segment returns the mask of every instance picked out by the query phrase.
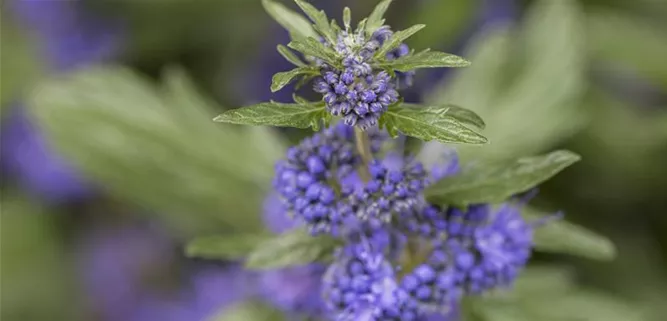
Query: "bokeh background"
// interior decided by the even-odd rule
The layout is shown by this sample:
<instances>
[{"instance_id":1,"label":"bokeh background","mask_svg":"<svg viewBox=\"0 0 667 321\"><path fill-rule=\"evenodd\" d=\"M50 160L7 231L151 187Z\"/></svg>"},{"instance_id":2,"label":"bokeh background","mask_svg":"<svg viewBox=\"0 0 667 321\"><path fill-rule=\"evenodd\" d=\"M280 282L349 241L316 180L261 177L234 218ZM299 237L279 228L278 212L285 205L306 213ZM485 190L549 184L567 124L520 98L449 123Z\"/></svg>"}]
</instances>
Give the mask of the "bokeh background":
<instances>
[{"instance_id":1,"label":"bokeh background","mask_svg":"<svg viewBox=\"0 0 667 321\"><path fill-rule=\"evenodd\" d=\"M129 321L262 320L287 319L262 297L268 285L256 274L242 271L237 263L187 258L182 247L194 236L266 229L262 216L273 168L286 146L309 134L305 131L225 126L210 121L219 111L265 100L291 101L291 89L270 93L271 76L290 67L275 50L276 44L289 42L288 34L264 12L260 0L126 1L4 0L1 6L1 193L1 319L8 321L53 320ZM387 19L398 30L420 22L428 27L407 42L416 49L429 47L462 55L474 63L462 70L420 71L414 87L405 93L407 101L452 102L477 111L489 125L483 133L493 141L489 146L458 149L464 160L513 158L565 147L583 155L583 160L543 186L533 204L546 211L562 210L568 219L612 240L619 254L611 261L597 261L563 254L538 254L535 262L565 269L554 278L533 274L546 297L569 281L574 285L567 296L532 307L552 311L550 316L525 320L665 320L667 291L667 2L658 0L395 0ZM356 17L367 14L377 2L373 0L320 0L312 2L336 17L348 5ZM524 320L520 316L499 311L487 320Z\"/></svg>"}]
</instances>

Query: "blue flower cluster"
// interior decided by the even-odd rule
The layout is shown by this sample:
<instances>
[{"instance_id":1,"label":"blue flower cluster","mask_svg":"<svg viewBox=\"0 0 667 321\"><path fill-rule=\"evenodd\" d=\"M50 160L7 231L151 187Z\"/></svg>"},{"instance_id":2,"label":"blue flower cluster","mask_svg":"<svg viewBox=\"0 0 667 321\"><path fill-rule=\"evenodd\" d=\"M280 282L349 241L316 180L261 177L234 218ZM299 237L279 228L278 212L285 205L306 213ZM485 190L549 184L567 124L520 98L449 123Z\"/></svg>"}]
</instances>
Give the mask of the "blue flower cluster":
<instances>
[{"instance_id":1,"label":"blue flower cluster","mask_svg":"<svg viewBox=\"0 0 667 321\"><path fill-rule=\"evenodd\" d=\"M340 31L334 50L342 58L341 63L342 69L319 60L317 62L321 70L322 77L316 79L314 83L314 90L321 94L329 112L336 116L342 116L345 124L358 127L365 130L376 125L380 117L387 109L391 105L399 101L399 95L397 89L400 84L411 85L414 72L402 73L396 73L397 79L393 79L390 74L382 70L378 71L373 69L371 62L378 51L382 46L393 34L388 26L383 26L374 33L371 38L367 40L363 32L352 33L347 31ZM402 45L386 54L385 60L393 60L409 54L410 50L406 44Z\"/></svg>"},{"instance_id":2,"label":"blue flower cluster","mask_svg":"<svg viewBox=\"0 0 667 321\"><path fill-rule=\"evenodd\" d=\"M429 204L421 194L431 181L458 172L457 158L428 172L420 163L410 160L392 164L389 156L382 162L376 160L365 166L356 151L351 127L339 124L309 138L288 151L287 160L278 163L275 186L285 205L283 209L291 212L296 221L304 225L314 234L329 233L346 241L325 273L312 275L321 281L320 292L324 314L334 320L427 320L435 314L443 320L455 320L458 302L465 295L477 295L489 290L510 286L529 259L533 243L532 236L534 226L523 219L516 204L507 203L496 209L488 204L471 205L466 210ZM377 156L385 136L375 133L372 137L372 153ZM362 181L355 171L366 166L370 175L366 181Z\"/></svg>"}]
</instances>

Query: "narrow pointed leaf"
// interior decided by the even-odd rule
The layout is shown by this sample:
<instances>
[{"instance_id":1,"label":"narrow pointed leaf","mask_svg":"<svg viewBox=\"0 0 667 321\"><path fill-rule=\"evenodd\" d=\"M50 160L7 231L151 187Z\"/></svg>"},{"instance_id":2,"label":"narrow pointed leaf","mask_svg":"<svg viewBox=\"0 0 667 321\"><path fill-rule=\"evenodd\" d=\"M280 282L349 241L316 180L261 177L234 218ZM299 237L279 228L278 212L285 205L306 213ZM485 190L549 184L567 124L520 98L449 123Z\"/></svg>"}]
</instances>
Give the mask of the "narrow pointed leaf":
<instances>
[{"instance_id":1,"label":"narrow pointed leaf","mask_svg":"<svg viewBox=\"0 0 667 321\"><path fill-rule=\"evenodd\" d=\"M283 45L277 45L277 50L286 60L299 67L303 67L307 65L305 63L296 55L285 46Z\"/></svg>"},{"instance_id":2,"label":"narrow pointed leaf","mask_svg":"<svg viewBox=\"0 0 667 321\"><path fill-rule=\"evenodd\" d=\"M294 0L297 4L315 24L315 28L332 44L335 44L336 40L335 38L327 16L323 10L319 10L309 3L305 1L301 0Z\"/></svg>"},{"instance_id":3,"label":"narrow pointed leaf","mask_svg":"<svg viewBox=\"0 0 667 321\"><path fill-rule=\"evenodd\" d=\"M220 235L200 237L188 242L185 250L187 257L193 257L209 259L230 260L238 260L245 257L260 244L265 241L272 238L272 235L260 234L247 234L243 235L235 234Z\"/></svg>"},{"instance_id":4,"label":"narrow pointed leaf","mask_svg":"<svg viewBox=\"0 0 667 321\"><path fill-rule=\"evenodd\" d=\"M436 105L429 105L405 104L400 105L403 107L420 109L426 112L430 112L439 115L446 115L451 117L465 124L474 126L481 129L484 129L486 125L482 118L473 111L465 108L450 104Z\"/></svg>"},{"instance_id":5,"label":"narrow pointed leaf","mask_svg":"<svg viewBox=\"0 0 667 321\"><path fill-rule=\"evenodd\" d=\"M391 51L395 49L408 38L413 35L417 32L426 26L422 24L418 24L411 27L405 30L399 31L393 34L383 45L378 51L375 56L383 58Z\"/></svg>"},{"instance_id":6,"label":"narrow pointed leaf","mask_svg":"<svg viewBox=\"0 0 667 321\"><path fill-rule=\"evenodd\" d=\"M321 120L326 124L330 118L330 115L322 104L311 104L307 105L299 104L289 104L273 102L266 102L259 104L226 111L215 118L214 121L219 122L244 125L265 125L283 127L307 128L312 126L314 130L319 130Z\"/></svg>"},{"instance_id":7,"label":"narrow pointed leaf","mask_svg":"<svg viewBox=\"0 0 667 321\"><path fill-rule=\"evenodd\" d=\"M370 38L384 23L384 16L386 12L392 1L393 0L384 0L376 6L371 14L368 18L366 25L366 36Z\"/></svg>"},{"instance_id":8,"label":"narrow pointed leaf","mask_svg":"<svg viewBox=\"0 0 667 321\"><path fill-rule=\"evenodd\" d=\"M512 196L529 190L550 178L572 164L580 160L580 156L574 153L562 150L554 152L541 156L522 158L510 161L488 162L479 163L463 169L460 174L442 179L425 190L426 199L435 204L464 206L477 203L497 203L505 201Z\"/></svg>"},{"instance_id":9,"label":"narrow pointed leaf","mask_svg":"<svg viewBox=\"0 0 667 321\"><path fill-rule=\"evenodd\" d=\"M562 220L553 220L535 230L534 239L534 246L536 251L555 253L560 253L574 255L596 260L613 260L616 256L616 248L612 241L606 237L578 225ZM543 219L544 215L540 215L534 209L528 208L521 213L529 220L536 221Z\"/></svg>"},{"instance_id":10,"label":"narrow pointed leaf","mask_svg":"<svg viewBox=\"0 0 667 321\"><path fill-rule=\"evenodd\" d=\"M351 28L351 10L349 7L345 7L344 9L343 18L345 28L348 30Z\"/></svg>"},{"instance_id":11,"label":"narrow pointed leaf","mask_svg":"<svg viewBox=\"0 0 667 321\"><path fill-rule=\"evenodd\" d=\"M396 106L389 109L381 118L381 126L386 127L390 134L394 136L400 132L408 136L414 137L426 141L435 140L445 143L482 144L487 143L487 139L480 134L466 127L456 119L448 115L435 113L431 110Z\"/></svg>"},{"instance_id":12,"label":"narrow pointed leaf","mask_svg":"<svg viewBox=\"0 0 667 321\"><path fill-rule=\"evenodd\" d=\"M311 24L305 17L289 9L280 3L273 0L262 0L262 3L266 11L282 26L289 32L292 39L295 40L311 37L317 38L318 36Z\"/></svg>"},{"instance_id":13,"label":"narrow pointed leaf","mask_svg":"<svg viewBox=\"0 0 667 321\"><path fill-rule=\"evenodd\" d=\"M336 66L338 60L335 52L330 48L326 47L320 42L313 38L305 38L307 39L297 40L293 41L288 44L288 47L298 51L306 55L315 57L319 58L332 65Z\"/></svg>"},{"instance_id":14,"label":"narrow pointed leaf","mask_svg":"<svg viewBox=\"0 0 667 321\"><path fill-rule=\"evenodd\" d=\"M274 237L259 244L251 254L247 258L246 263L246 267L252 269L274 269L307 264L314 262L330 260L335 249L340 244L337 240L329 236L322 236L314 237L304 230L298 229Z\"/></svg>"},{"instance_id":15,"label":"narrow pointed leaf","mask_svg":"<svg viewBox=\"0 0 667 321\"><path fill-rule=\"evenodd\" d=\"M404 72L422 68L435 68L458 67L466 67L471 64L469 61L461 57L451 54L434 51L424 51L417 54L404 56L397 59L377 64L377 67Z\"/></svg>"},{"instance_id":16,"label":"narrow pointed leaf","mask_svg":"<svg viewBox=\"0 0 667 321\"><path fill-rule=\"evenodd\" d=\"M318 70L311 67L300 67L286 72L279 72L273 76L271 88L272 92L276 92L283 88L291 82L297 77L303 75L318 75Z\"/></svg>"}]
</instances>

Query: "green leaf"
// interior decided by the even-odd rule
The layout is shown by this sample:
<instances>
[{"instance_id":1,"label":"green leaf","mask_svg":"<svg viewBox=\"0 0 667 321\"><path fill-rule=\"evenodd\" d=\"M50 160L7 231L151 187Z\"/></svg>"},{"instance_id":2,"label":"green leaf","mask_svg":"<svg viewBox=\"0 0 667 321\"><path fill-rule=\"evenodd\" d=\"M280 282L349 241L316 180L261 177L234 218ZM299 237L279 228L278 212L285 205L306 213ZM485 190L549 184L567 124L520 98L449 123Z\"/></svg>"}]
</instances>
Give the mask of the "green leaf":
<instances>
[{"instance_id":1,"label":"green leaf","mask_svg":"<svg viewBox=\"0 0 667 321\"><path fill-rule=\"evenodd\" d=\"M252 231L261 228L261 221L257 215L274 174L272 157L258 157L262 152L255 142L255 136L243 128L224 126L210 122L215 112L209 106L210 102L195 91L193 83L181 72L167 73L167 90L158 87L129 70L123 68L108 66L87 69L44 81L33 93L28 102L29 111L60 154L75 164L88 179L104 187L106 192L118 199L155 213L174 227L190 233L230 229Z\"/></svg>"},{"instance_id":2,"label":"green leaf","mask_svg":"<svg viewBox=\"0 0 667 321\"><path fill-rule=\"evenodd\" d=\"M376 6L371 14L368 18L365 29L366 35L368 39L384 24L385 20L383 18L386 12L392 1L393 0L384 0Z\"/></svg>"},{"instance_id":3,"label":"green leaf","mask_svg":"<svg viewBox=\"0 0 667 321\"><path fill-rule=\"evenodd\" d=\"M331 116L326 110L324 105L320 103L313 103L308 105L298 104L289 104L274 102L267 102L259 104L226 111L215 118L214 121L219 122L244 125L265 125L283 127L292 127L305 129L311 127L315 130L319 130L320 122L323 121L326 125L330 120Z\"/></svg>"},{"instance_id":4,"label":"green leaf","mask_svg":"<svg viewBox=\"0 0 667 321\"><path fill-rule=\"evenodd\" d=\"M314 38L305 38L307 39L297 40L293 41L288 44L288 47L298 51L304 54L304 55L316 57L322 59L329 64L334 66L338 66L338 59L336 53L330 48L325 46Z\"/></svg>"},{"instance_id":5,"label":"green leaf","mask_svg":"<svg viewBox=\"0 0 667 321\"><path fill-rule=\"evenodd\" d=\"M2 65L2 71L0 75L0 109L4 109L13 101L15 101L35 84L44 73L46 69L42 57L39 56L39 48L32 42L28 36L29 32L12 21L7 16L3 14L0 27L0 36L2 43L2 53L0 56L0 65Z\"/></svg>"},{"instance_id":6,"label":"green leaf","mask_svg":"<svg viewBox=\"0 0 667 321\"><path fill-rule=\"evenodd\" d=\"M351 10L349 7L345 7L343 13L343 19L344 25L346 28L346 30L349 30L351 27Z\"/></svg>"},{"instance_id":7,"label":"green leaf","mask_svg":"<svg viewBox=\"0 0 667 321\"><path fill-rule=\"evenodd\" d=\"M279 72L273 76L271 88L272 92L276 92L283 88L288 84L296 77L303 75L315 75L319 74L318 69L311 67L301 67L285 72Z\"/></svg>"},{"instance_id":8,"label":"green leaf","mask_svg":"<svg viewBox=\"0 0 667 321\"><path fill-rule=\"evenodd\" d=\"M383 45L378 51L375 55L375 57L383 58L391 51L396 48L407 39L426 26L422 24L418 24L411 27L405 30L399 31L393 34Z\"/></svg>"},{"instance_id":9,"label":"green leaf","mask_svg":"<svg viewBox=\"0 0 667 321\"><path fill-rule=\"evenodd\" d=\"M461 57L447 53L430 51L424 51L417 54L404 56L397 59L377 64L377 67L404 72L421 68L433 68L456 67L466 67L470 65L469 61Z\"/></svg>"},{"instance_id":10,"label":"green leaf","mask_svg":"<svg viewBox=\"0 0 667 321\"><path fill-rule=\"evenodd\" d=\"M336 44L336 39L326 14L323 10L319 10L307 2L302 0L294 0L297 4L315 24L316 30L320 32L330 44Z\"/></svg>"},{"instance_id":11,"label":"green leaf","mask_svg":"<svg viewBox=\"0 0 667 321\"><path fill-rule=\"evenodd\" d=\"M435 140L445 143L482 144L487 143L487 138L464 126L460 121L453 117L446 114L447 107L441 107L424 109L396 106L391 108L380 118L380 126L386 128L392 136L396 136L400 132L408 136L414 137L426 141Z\"/></svg>"},{"instance_id":12,"label":"green leaf","mask_svg":"<svg viewBox=\"0 0 667 321\"><path fill-rule=\"evenodd\" d=\"M249 302L245 302L234 304L230 306L225 306L211 317L206 319L206 321L283 321L288 320L281 311L267 304L258 302L251 301Z\"/></svg>"},{"instance_id":13,"label":"green leaf","mask_svg":"<svg viewBox=\"0 0 667 321\"><path fill-rule=\"evenodd\" d=\"M271 235L261 234L227 234L221 235L199 237L189 242L186 246L185 252L188 257L196 257L209 259L232 260L238 260L247 256L253 249L266 240L271 239Z\"/></svg>"},{"instance_id":14,"label":"green leaf","mask_svg":"<svg viewBox=\"0 0 667 321\"><path fill-rule=\"evenodd\" d=\"M303 67L307 65L305 63L291 51L286 47L283 45L277 45L277 50L286 60L299 67Z\"/></svg>"},{"instance_id":15,"label":"green leaf","mask_svg":"<svg viewBox=\"0 0 667 321\"><path fill-rule=\"evenodd\" d=\"M445 178L430 186L425 192L425 196L430 202L441 205L450 205L465 206L478 203L497 203L505 201L510 197L519 193L524 192L536 186L550 178L572 164L580 160L580 156L568 151L560 150L542 156L521 158L513 161L483 162L464 168L460 174Z\"/></svg>"},{"instance_id":16,"label":"green leaf","mask_svg":"<svg viewBox=\"0 0 667 321\"><path fill-rule=\"evenodd\" d=\"M315 237L300 228L292 231L279 235L258 245L255 249L248 257L246 261L246 267L252 269L274 269L306 264L314 262L325 261L330 260L335 248L339 245L339 241L329 236L319 236Z\"/></svg>"},{"instance_id":17,"label":"green leaf","mask_svg":"<svg viewBox=\"0 0 667 321\"><path fill-rule=\"evenodd\" d=\"M616 249L612 241L603 236L578 225L562 220L552 220L537 229L534 236L535 248L537 251L569 254L597 260L613 260L616 256ZM526 218L532 220L538 220L543 219L544 215L539 214L533 209L527 208L522 212Z\"/></svg>"},{"instance_id":18,"label":"green leaf","mask_svg":"<svg viewBox=\"0 0 667 321\"><path fill-rule=\"evenodd\" d=\"M468 109L457 106L456 105L446 104L434 106L411 104L405 103L401 105L403 107L420 109L427 112L439 115L446 115L451 117L465 124L471 125L481 129L484 129L486 125L482 118L473 111Z\"/></svg>"},{"instance_id":19,"label":"green leaf","mask_svg":"<svg viewBox=\"0 0 667 321\"><path fill-rule=\"evenodd\" d=\"M291 39L296 40L302 39L310 37L317 38L318 36L311 24L305 17L289 9L280 3L273 0L262 0L262 3L266 11L282 26L290 32Z\"/></svg>"}]
</instances>

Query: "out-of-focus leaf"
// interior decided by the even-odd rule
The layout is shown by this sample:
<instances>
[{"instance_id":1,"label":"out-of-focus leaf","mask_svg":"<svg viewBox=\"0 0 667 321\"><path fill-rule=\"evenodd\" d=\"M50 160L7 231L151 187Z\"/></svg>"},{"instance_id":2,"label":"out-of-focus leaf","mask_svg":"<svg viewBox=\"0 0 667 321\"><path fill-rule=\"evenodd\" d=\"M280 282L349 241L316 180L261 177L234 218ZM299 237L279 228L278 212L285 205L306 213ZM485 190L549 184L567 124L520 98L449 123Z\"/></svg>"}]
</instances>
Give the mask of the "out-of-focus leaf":
<instances>
[{"instance_id":1,"label":"out-of-focus leaf","mask_svg":"<svg viewBox=\"0 0 667 321\"><path fill-rule=\"evenodd\" d=\"M475 21L480 9L484 2L479 0L450 0L446 1L433 1L411 2L408 4L410 9L406 12L401 12L406 18L407 23L422 23L428 26L436 26L438 27L428 28L413 36L410 40L411 46L415 48L428 48L434 46L441 48L445 48L450 47L460 40L462 35L467 37L468 29L471 24Z\"/></svg>"},{"instance_id":2,"label":"out-of-focus leaf","mask_svg":"<svg viewBox=\"0 0 667 321\"><path fill-rule=\"evenodd\" d=\"M402 43L407 39L425 27L425 25L421 24L417 24L407 29L396 32L387 40L377 52L374 56L383 58L390 52L398 47Z\"/></svg>"},{"instance_id":3,"label":"out-of-focus leaf","mask_svg":"<svg viewBox=\"0 0 667 321\"><path fill-rule=\"evenodd\" d=\"M277 45L277 50L286 60L299 67L303 67L307 65L298 57L284 45Z\"/></svg>"},{"instance_id":4,"label":"out-of-focus leaf","mask_svg":"<svg viewBox=\"0 0 667 321\"><path fill-rule=\"evenodd\" d=\"M0 251L2 290L0 301L0 320L77 320L76 310L81 308L77 302L81 302L76 294L76 287L74 282L68 255L62 243L62 236L58 232L58 213L51 212L22 195L5 189L1 191L0 233L2 240Z\"/></svg>"},{"instance_id":5,"label":"out-of-focus leaf","mask_svg":"<svg viewBox=\"0 0 667 321\"><path fill-rule=\"evenodd\" d=\"M126 69L111 67L99 67L46 81L34 91L29 103L31 111L59 152L74 162L87 176L113 195L163 215L177 228L188 230L216 230L230 228L247 230L261 229L259 214L262 200L273 176L273 160L257 156L262 154L249 131L213 123L211 119L213 112L188 81L178 72L171 74L167 94L163 95L147 81Z\"/></svg>"},{"instance_id":6,"label":"out-of-focus leaf","mask_svg":"<svg viewBox=\"0 0 667 321\"><path fill-rule=\"evenodd\" d=\"M218 122L247 125L266 125L282 127L306 128L311 127L315 130L319 130L320 124L323 120L326 125L332 116L327 112L324 105L319 103L314 103L306 105L298 104L289 104L273 102L268 102L241 108L229 110L213 119Z\"/></svg>"},{"instance_id":7,"label":"out-of-focus leaf","mask_svg":"<svg viewBox=\"0 0 667 321\"><path fill-rule=\"evenodd\" d=\"M323 10L319 10L307 2L303 0L294 0L297 4L315 24L316 30L320 32L331 44L335 44L337 39L336 39L333 31L330 25L326 14Z\"/></svg>"},{"instance_id":8,"label":"out-of-focus leaf","mask_svg":"<svg viewBox=\"0 0 667 321\"><path fill-rule=\"evenodd\" d=\"M428 106L413 104L409 104L405 103L400 106L405 107L421 109L426 112L431 112L437 115L442 114L449 116L465 124L471 125L481 129L484 129L486 125L482 118L473 111L465 108L460 107L455 105L447 104L436 106Z\"/></svg>"},{"instance_id":9,"label":"out-of-focus leaf","mask_svg":"<svg viewBox=\"0 0 667 321\"><path fill-rule=\"evenodd\" d=\"M209 259L232 260L238 260L243 258L247 255L260 244L272 238L269 234L243 234L231 233L231 234L211 236L205 236L196 238L188 243L185 250L187 256L192 257L197 257Z\"/></svg>"},{"instance_id":10,"label":"out-of-focus leaf","mask_svg":"<svg viewBox=\"0 0 667 321\"><path fill-rule=\"evenodd\" d=\"M382 26L383 26L385 21L384 16L390 5L393 0L384 0L375 7L373 11L369 16L365 26L366 37L370 39L375 32Z\"/></svg>"},{"instance_id":11,"label":"out-of-focus leaf","mask_svg":"<svg viewBox=\"0 0 667 321\"><path fill-rule=\"evenodd\" d=\"M381 117L380 122L381 127L385 127L391 135L396 136L399 132L412 137L418 138L425 141L435 140L445 143L482 144L487 143L487 139L480 134L464 126L460 121L453 117L446 114L448 106L435 106L428 108L416 108L395 106L391 108Z\"/></svg>"},{"instance_id":12,"label":"out-of-focus leaf","mask_svg":"<svg viewBox=\"0 0 667 321\"><path fill-rule=\"evenodd\" d=\"M289 43L288 46L290 48L299 51L305 55L319 58L331 65L336 66L338 65L336 53L332 48L326 47L320 42L313 38L307 38L300 40L295 40Z\"/></svg>"},{"instance_id":13,"label":"out-of-focus leaf","mask_svg":"<svg viewBox=\"0 0 667 321\"><path fill-rule=\"evenodd\" d=\"M306 264L318 261L325 261L331 259L334 249L339 245L339 241L329 236L320 236L314 237L307 232L301 229L297 229L276 236L259 244L255 249L247 258L246 263L246 267L252 269L273 269Z\"/></svg>"},{"instance_id":14,"label":"out-of-focus leaf","mask_svg":"<svg viewBox=\"0 0 667 321\"><path fill-rule=\"evenodd\" d=\"M651 23L649 19L642 19L641 17L610 10L598 9L591 12L587 17L589 46L592 56L611 68L619 65L632 68L655 83L667 89L667 66L664 62L664 58L667 54L667 33L664 27L657 23Z\"/></svg>"},{"instance_id":15,"label":"out-of-focus leaf","mask_svg":"<svg viewBox=\"0 0 667 321\"><path fill-rule=\"evenodd\" d=\"M41 75L44 68L43 62L37 54L37 49L29 40L26 33L22 32L17 26L13 25L5 15L3 15L0 28L0 37L2 44L2 53L0 56L0 65L2 65L2 70L0 80L0 108L4 107L13 100L17 99L26 92L27 87L34 84Z\"/></svg>"},{"instance_id":16,"label":"out-of-focus leaf","mask_svg":"<svg viewBox=\"0 0 667 321\"><path fill-rule=\"evenodd\" d=\"M425 68L434 68L457 67L466 67L470 65L469 61L461 57L451 54L434 51L424 51L419 53L401 57L397 59L381 63L377 65L379 67L404 72L416 69Z\"/></svg>"},{"instance_id":17,"label":"out-of-focus leaf","mask_svg":"<svg viewBox=\"0 0 667 321\"><path fill-rule=\"evenodd\" d=\"M465 168L459 174L445 178L427 188L424 193L425 197L434 204L465 206L478 203L497 203L505 201L512 196L530 189L549 179L570 165L580 160L580 156L568 151L556 151L542 156L521 158L513 161L489 162L481 162Z\"/></svg>"},{"instance_id":18,"label":"out-of-focus leaf","mask_svg":"<svg viewBox=\"0 0 667 321\"><path fill-rule=\"evenodd\" d=\"M536 229L534 237L535 250L545 252L562 253L580 256L597 260L610 260L616 258L616 249L612 241L605 237L589 230L585 228L563 220L550 220L549 222ZM524 216L528 219L537 221L543 218L533 209L528 208L523 211Z\"/></svg>"},{"instance_id":19,"label":"out-of-focus leaf","mask_svg":"<svg viewBox=\"0 0 667 321\"><path fill-rule=\"evenodd\" d=\"M319 75L319 70L315 68L311 67L299 67L292 70L285 72L280 72L274 75L272 81L271 87L271 91L274 92L278 91L283 88L291 82L297 77L305 75Z\"/></svg>"},{"instance_id":20,"label":"out-of-focus leaf","mask_svg":"<svg viewBox=\"0 0 667 321\"><path fill-rule=\"evenodd\" d=\"M476 111L488 124L484 134L494 143L482 148L461 147L459 151L463 159L486 158L504 159L541 152L546 147L578 130L587 120L587 112L579 107L579 102L585 89L585 64L584 27L581 10L575 1L543 1L536 2L530 9L520 32L499 29L480 36L472 44L466 55L473 63L470 67L457 71L456 77L435 88L427 103L453 103Z\"/></svg>"},{"instance_id":21,"label":"out-of-focus leaf","mask_svg":"<svg viewBox=\"0 0 667 321\"><path fill-rule=\"evenodd\" d=\"M289 31L290 35L293 40L311 37L316 38L318 37L310 22L303 16L289 9L282 4L273 0L262 0L262 4L267 12L282 26Z\"/></svg>"},{"instance_id":22,"label":"out-of-focus leaf","mask_svg":"<svg viewBox=\"0 0 667 321\"><path fill-rule=\"evenodd\" d=\"M267 305L256 302L245 302L243 303L239 303L230 307L226 307L220 310L217 314L212 317L207 319L206 321L281 321L286 320L285 316L278 310Z\"/></svg>"}]
</instances>

